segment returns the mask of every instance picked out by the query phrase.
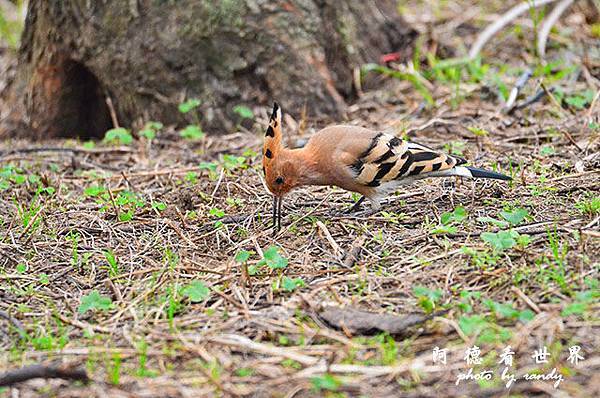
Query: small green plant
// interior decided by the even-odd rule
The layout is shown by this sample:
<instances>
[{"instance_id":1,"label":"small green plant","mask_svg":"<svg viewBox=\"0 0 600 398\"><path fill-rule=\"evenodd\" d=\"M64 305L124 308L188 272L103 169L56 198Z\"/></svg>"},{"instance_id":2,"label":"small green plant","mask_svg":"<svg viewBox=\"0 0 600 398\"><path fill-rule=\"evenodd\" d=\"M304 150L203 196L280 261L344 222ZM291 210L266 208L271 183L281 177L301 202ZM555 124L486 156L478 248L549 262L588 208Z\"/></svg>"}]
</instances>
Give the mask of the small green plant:
<instances>
[{"instance_id":1,"label":"small green plant","mask_svg":"<svg viewBox=\"0 0 600 398\"><path fill-rule=\"evenodd\" d=\"M193 98L179 104L178 108L179 112L183 113L184 114L188 113L197 108L200 106L201 102L199 99Z\"/></svg>"},{"instance_id":2,"label":"small green plant","mask_svg":"<svg viewBox=\"0 0 600 398\"><path fill-rule=\"evenodd\" d=\"M157 211L161 212L165 210L167 207L167 205L163 202L153 202L155 201L151 202L151 207Z\"/></svg>"},{"instance_id":3,"label":"small green plant","mask_svg":"<svg viewBox=\"0 0 600 398\"><path fill-rule=\"evenodd\" d=\"M253 119L254 115L251 109L246 106L242 105L238 105L233 108L233 112L237 114L242 119Z\"/></svg>"},{"instance_id":4,"label":"small green plant","mask_svg":"<svg viewBox=\"0 0 600 398\"><path fill-rule=\"evenodd\" d=\"M224 154L222 160L222 165L224 169L228 172L232 172L238 169L245 169L249 166L246 164L247 158L244 156L237 156L228 154Z\"/></svg>"},{"instance_id":5,"label":"small green plant","mask_svg":"<svg viewBox=\"0 0 600 398\"><path fill-rule=\"evenodd\" d=\"M260 260L257 265L260 266L266 266L273 270L286 268L288 264L288 260L279 254L279 248L276 246L271 246L266 250L264 251L263 255L263 259Z\"/></svg>"},{"instance_id":6,"label":"small green plant","mask_svg":"<svg viewBox=\"0 0 600 398\"><path fill-rule=\"evenodd\" d=\"M580 212L585 215L592 217L594 217L600 214L600 196L595 196L590 194L585 197L581 199L575 204L575 208Z\"/></svg>"},{"instance_id":7,"label":"small green plant","mask_svg":"<svg viewBox=\"0 0 600 398\"><path fill-rule=\"evenodd\" d=\"M133 142L133 138L131 134L127 129L120 127L114 128L107 131L103 140L103 142L110 144L114 144L129 145Z\"/></svg>"},{"instance_id":8,"label":"small green plant","mask_svg":"<svg viewBox=\"0 0 600 398\"><path fill-rule=\"evenodd\" d=\"M118 261L113 251L112 250L108 250L103 253L108 264L108 273L110 277L114 277L118 276L120 272L119 265Z\"/></svg>"},{"instance_id":9,"label":"small green plant","mask_svg":"<svg viewBox=\"0 0 600 398\"><path fill-rule=\"evenodd\" d=\"M463 156L465 148L466 148L466 143L462 141L451 141L445 144L444 143L444 147L445 151L453 155L459 156Z\"/></svg>"},{"instance_id":10,"label":"small green plant","mask_svg":"<svg viewBox=\"0 0 600 398\"><path fill-rule=\"evenodd\" d=\"M108 369L109 380L111 384L115 385L119 385L120 381L121 363L122 361L120 353L115 352L112 356L110 365Z\"/></svg>"},{"instance_id":11,"label":"small green plant","mask_svg":"<svg viewBox=\"0 0 600 398\"><path fill-rule=\"evenodd\" d=\"M216 180L218 176L217 167L218 169L218 164L214 162L203 162L199 164L199 169L202 170L207 170L209 175L209 179L212 181Z\"/></svg>"},{"instance_id":12,"label":"small green plant","mask_svg":"<svg viewBox=\"0 0 600 398\"><path fill-rule=\"evenodd\" d=\"M468 214L465 208L461 206L456 207L452 212L448 212L441 214L440 221L441 225L436 226L431 232L433 234L453 234L457 232L457 228L456 225L460 224L468 218Z\"/></svg>"},{"instance_id":13,"label":"small green plant","mask_svg":"<svg viewBox=\"0 0 600 398\"><path fill-rule=\"evenodd\" d=\"M210 295L210 289L202 281L196 280L190 283L183 288L181 292L182 296L188 297L189 300L194 303L201 302L207 299Z\"/></svg>"},{"instance_id":14,"label":"small green plant","mask_svg":"<svg viewBox=\"0 0 600 398\"><path fill-rule=\"evenodd\" d=\"M519 320L523 322L527 322L533 319L535 315L532 311L528 309L524 310L519 310L514 308L511 303L499 303L489 299L485 299L482 303L486 306L498 316L501 317L510 319Z\"/></svg>"},{"instance_id":15,"label":"small green plant","mask_svg":"<svg viewBox=\"0 0 600 398\"><path fill-rule=\"evenodd\" d=\"M418 299L418 303L421 308L427 313L433 312L442 296L442 292L440 289L432 290L428 288L420 286L413 287L413 292Z\"/></svg>"},{"instance_id":16,"label":"small green plant","mask_svg":"<svg viewBox=\"0 0 600 398\"><path fill-rule=\"evenodd\" d=\"M590 89L585 90L585 91L564 97L564 102L575 109L580 110L587 108L594 98L595 92Z\"/></svg>"},{"instance_id":17,"label":"small green plant","mask_svg":"<svg viewBox=\"0 0 600 398\"><path fill-rule=\"evenodd\" d=\"M314 390L317 392L330 391L334 392L338 390L342 383L339 379L330 374L323 374L325 375L312 377L310 380Z\"/></svg>"},{"instance_id":18,"label":"small green plant","mask_svg":"<svg viewBox=\"0 0 600 398\"><path fill-rule=\"evenodd\" d=\"M196 141L200 140L205 137L205 133L204 133L199 125L189 125L179 132L179 135L183 138L192 141Z\"/></svg>"},{"instance_id":19,"label":"small green plant","mask_svg":"<svg viewBox=\"0 0 600 398\"><path fill-rule=\"evenodd\" d=\"M288 292L292 292L298 288L305 287L306 285L303 279L299 278L290 278L286 276L282 279L281 287Z\"/></svg>"},{"instance_id":20,"label":"small green plant","mask_svg":"<svg viewBox=\"0 0 600 398\"><path fill-rule=\"evenodd\" d=\"M92 290L88 295L82 296L78 310L79 314L83 314L89 311L107 311L113 308L113 304L111 299L109 297L100 295L100 293L96 290Z\"/></svg>"},{"instance_id":21,"label":"small green plant","mask_svg":"<svg viewBox=\"0 0 600 398\"><path fill-rule=\"evenodd\" d=\"M95 185L91 185L93 186L87 187L84 191L84 195L92 197L97 197L107 192L107 189L103 186Z\"/></svg>"},{"instance_id":22,"label":"small green plant","mask_svg":"<svg viewBox=\"0 0 600 398\"><path fill-rule=\"evenodd\" d=\"M27 208L19 202L15 202L17 210L17 215L21 222L21 224L24 230L28 230L30 234L33 234L41 224L42 218L38 214L41 208L41 204L37 204L36 197L31 202Z\"/></svg>"},{"instance_id":23,"label":"small green plant","mask_svg":"<svg viewBox=\"0 0 600 398\"><path fill-rule=\"evenodd\" d=\"M139 377L155 377L158 373L154 371L148 369L147 364L147 358L148 344L145 340L140 340L137 345L138 357L138 367L135 374Z\"/></svg>"},{"instance_id":24,"label":"small green plant","mask_svg":"<svg viewBox=\"0 0 600 398\"><path fill-rule=\"evenodd\" d=\"M489 132L485 129L480 127L475 126L471 126L466 128L476 136L479 137L489 136Z\"/></svg>"},{"instance_id":25,"label":"small green plant","mask_svg":"<svg viewBox=\"0 0 600 398\"><path fill-rule=\"evenodd\" d=\"M150 141L156 138L157 133L163 128L163 124L158 122L147 122L139 133L140 136L145 138L149 141Z\"/></svg>"},{"instance_id":26,"label":"small green plant","mask_svg":"<svg viewBox=\"0 0 600 398\"><path fill-rule=\"evenodd\" d=\"M539 152L541 156L546 157L548 157L553 155L557 152L556 151L553 146L549 145L545 145L541 147Z\"/></svg>"},{"instance_id":27,"label":"small green plant","mask_svg":"<svg viewBox=\"0 0 600 398\"><path fill-rule=\"evenodd\" d=\"M597 303L600 296L600 290L596 287L597 288L585 291L576 292L574 301L566 306L564 308L561 312L561 316L576 315L582 315L587 312L594 303Z\"/></svg>"},{"instance_id":28,"label":"small green plant","mask_svg":"<svg viewBox=\"0 0 600 398\"><path fill-rule=\"evenodd\" d=\"M481 235L481 239L490 245L495 251L501 252L512 248L516 246L525 247L530 243L530 239L529 235L520 235L517 231L511 230L505 231L500 231L496 233L488 232L483 232Z\"/></svg>"},{"instance_id":29,"label":"small green plant","mask_svg":"<svg viewBox=\"0 0 600 398\"><path fill-rule=\"evenodd\" d=\"M516 226L522 223L526 219L530 217L528 211L522 208L517 208L510 211L501 211L500 216L512 226Z\"/></svg>"}]
</instances>

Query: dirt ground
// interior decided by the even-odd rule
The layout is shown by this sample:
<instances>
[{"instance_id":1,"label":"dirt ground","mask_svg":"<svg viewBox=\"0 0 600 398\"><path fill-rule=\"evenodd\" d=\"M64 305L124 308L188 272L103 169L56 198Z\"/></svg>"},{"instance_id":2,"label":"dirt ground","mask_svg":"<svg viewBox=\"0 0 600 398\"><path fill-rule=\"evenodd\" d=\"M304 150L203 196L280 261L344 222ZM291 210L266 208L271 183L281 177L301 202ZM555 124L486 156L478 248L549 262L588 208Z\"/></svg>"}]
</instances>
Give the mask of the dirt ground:
<instances>
[{"instance_id":1,"label":"dirt ground","mask_svg":"<svg viewBox=\"0 0 600 398\"><path fill-rule=\"evenodd\" d=\"M385 202L382 212L345 214L357 197L334 187L301 188L285 198L283 228L274 238L271 226L272 198L264 186L260 155L268 108L255 108L252 125L231 134L186 141L172 127L163 127L151 141L138 136L131 144L7 141L0 144L0 372L26 365L39 364L86 370L91 382L38 379L0 390L0 397L198 397L202 396L311 397L481 397L514 396L590 397L600 394L600 337L598 273L600 254L600 98L600 40L584 21L585 9L577 6L554 28L548 58L561 61L539 68L531 49L533 16L523 17L485 48L483 64L462 68L457 81L453 69L431 67L424 53L465 48L504 5L460 7L460 3L446 2L436 8L419 1L405 11L408 20L423 33L422 68L433 71L424 84L436 103L425 107L422 92L407 81L386 77L378 90L366 90L350 108L345 123L383 130L466 157L471 164L511 174L513 182L428 179L405 188ZM552 93L520 109L505 113L497 93L512 88L527 66L535 72L517 99L518 105L541 89ZM304 120L284 117L284 135L293 146L324 126L338 122L308 117ZM509 345L516 355L509 371L518 378L508 390L502 377L501 353ZM476 345L481 351L482 364L467 365L464 352ZM471 367L474 374L491 370L491 380L456 380ZM447 349L446 363L432 360L434 348ZM525 380L532 374L553 374L563 379ZM547 362L538 364L532 354L547 348ZM575 346L583 358L576 365L568 359ZM353 308L366 313L343 313Z\"/></svg>"}]
</instances>

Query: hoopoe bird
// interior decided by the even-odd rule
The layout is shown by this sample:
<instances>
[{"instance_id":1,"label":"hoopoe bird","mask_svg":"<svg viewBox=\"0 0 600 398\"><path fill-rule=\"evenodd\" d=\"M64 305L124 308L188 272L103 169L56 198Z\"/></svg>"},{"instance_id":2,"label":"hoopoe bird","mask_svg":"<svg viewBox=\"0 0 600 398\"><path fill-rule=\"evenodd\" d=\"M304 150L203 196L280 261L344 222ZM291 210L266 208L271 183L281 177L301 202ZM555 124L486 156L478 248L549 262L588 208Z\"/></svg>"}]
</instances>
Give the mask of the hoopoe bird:
<instances>
[{"instance_id":1,"label":"hoopoe bird","mask_svg":"<svg viewBox=\"0 0 600 398\"><path fill-rule=\"evenodd\" d=\"M337 186L363 195L350 211L356 210L366 197L371 203L374 210L379 210L381 199L397 190L399 186L411 183L422 178L456 176L470 178L482 178L502 180L512 180L509 176L464 165L466 161L417 143L405 141L393 135L360 127L345 125L336 125L324 128L313 135L302 149L286 149L282 142L282 114L280 106L275 102L265 135L263 153L263 170L267 186L273 196L273 224L275 233L280 230L282 198L293 189L304 185Z\"/></svg>"}]
</instances>

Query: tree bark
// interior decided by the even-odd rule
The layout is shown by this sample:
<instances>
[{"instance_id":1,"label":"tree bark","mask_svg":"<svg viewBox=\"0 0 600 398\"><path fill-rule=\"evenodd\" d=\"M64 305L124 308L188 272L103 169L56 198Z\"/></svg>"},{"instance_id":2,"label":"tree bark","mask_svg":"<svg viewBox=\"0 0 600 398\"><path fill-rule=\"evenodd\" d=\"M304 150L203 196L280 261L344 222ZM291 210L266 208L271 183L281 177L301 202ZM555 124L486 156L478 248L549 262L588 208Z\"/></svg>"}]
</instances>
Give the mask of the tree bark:
<instances>
[{"instance_id":1,"label":"tree bark","mask_svg":"<svg viewBox=\"0 0 600 398\"><path fill-rule=\"evenodd\" d=\"M220 132L230 131L238 120L232 109L237 105L267 105L276 99L292 114L298 115L304 106L313 114L339 114L354 97L353 71L366 62L376 62L382 54L398 51L407 56L415 33L398 14L394 0L223 0L219 1L197 0L30 0L20 51L18 72L9 92L14 111L1 123L0 136L11 137L20 132L31 138L66 137L101 137L113 124L114 115L121 125L130 126L145 120L154 120L169 124L181 124L192 121L177 111L177 105L189 97L201 99L200 122L205 131ZM108 107L106 97L111 99L113 110Z\"/></svg>"}]
</instances>

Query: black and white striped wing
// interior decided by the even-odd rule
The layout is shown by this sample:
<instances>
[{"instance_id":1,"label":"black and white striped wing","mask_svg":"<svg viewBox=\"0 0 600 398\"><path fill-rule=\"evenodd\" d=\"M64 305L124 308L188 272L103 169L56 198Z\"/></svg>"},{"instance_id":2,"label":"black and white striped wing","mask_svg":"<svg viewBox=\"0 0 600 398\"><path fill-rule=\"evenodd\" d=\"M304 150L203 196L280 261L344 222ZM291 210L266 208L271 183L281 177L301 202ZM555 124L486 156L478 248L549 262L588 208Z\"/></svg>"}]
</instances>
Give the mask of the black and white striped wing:
<instances>
[{"instance_id":1,"label":"black and white striped wing","mask_svg":"<svg viewBox=\"0 0 600 398\"><path fill-rule=\"evenodd\" d=\"M397 137L379 132L372 140L369 147L361 154L351 167L355 174L356 181L362 185L373 187L377 187L387 182L400 181L406 178L413 178L427 177L428 173L452 169L456 166L465 163L464 159L453 157L420 144L404 141Z\"/></svg>"}]
</instances>

